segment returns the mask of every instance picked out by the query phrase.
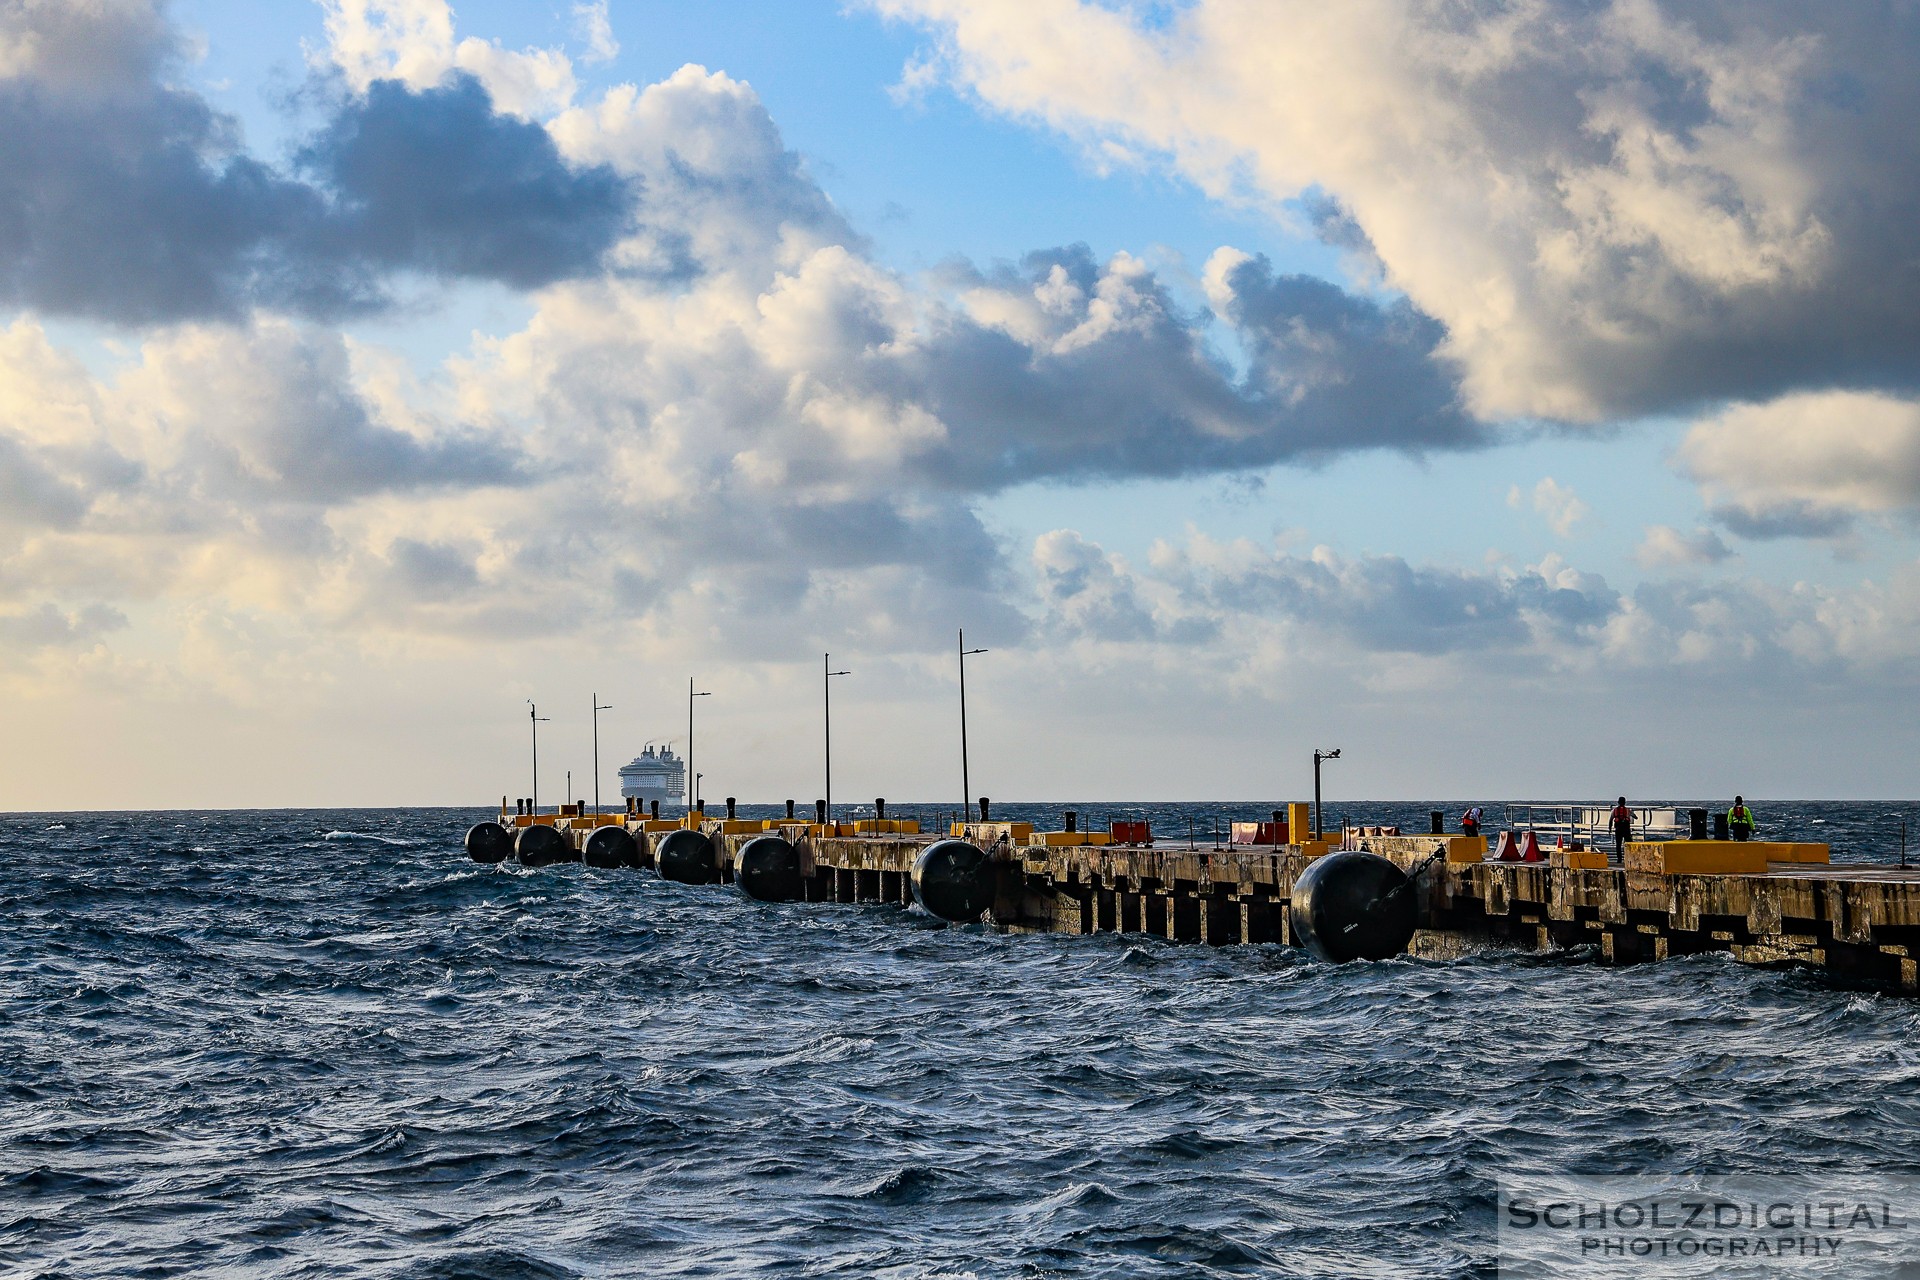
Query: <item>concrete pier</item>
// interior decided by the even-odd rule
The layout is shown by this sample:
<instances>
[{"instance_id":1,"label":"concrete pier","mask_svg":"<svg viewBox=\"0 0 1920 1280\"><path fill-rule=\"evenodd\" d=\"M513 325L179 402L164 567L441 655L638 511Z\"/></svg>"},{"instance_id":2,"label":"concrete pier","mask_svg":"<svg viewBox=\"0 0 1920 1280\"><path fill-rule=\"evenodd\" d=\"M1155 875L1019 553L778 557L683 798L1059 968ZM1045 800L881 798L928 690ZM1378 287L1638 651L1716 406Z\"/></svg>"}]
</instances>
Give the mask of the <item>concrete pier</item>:
<instances>
[{"instance_id":1,"label":"concrete pier","mask_svg":"<svg viewBox=\"0 0 1920 1280\"><path fill-rule=\"evenodd\" d=\"M1549 862L1486 861L1479 837L1437 836L1354 836L1350 845L1387 858L1416 877L1420 922L1409 950L1417 956L1448 959L1494 946L1536 950L1588 947L1600 964L1628 964L1715 950L1747 963L1807 965L1850 979L1920 991L1920 869L1765 860L1767 850L1804 851L1822 846L1761 846L1740 852L1742 871L1681 872L1685 842L1629 847L1624 865L1606 865L1604 854L1552 851ZM1323 841L1217 849L1087 843L1056 845L1011 824L971 824L963 830L993 860L996 889L982 923L1009 933L1141 933L1181 942L1294 944L1289 905L1295 879L1330 847ZM693 824L711 839L720 882L732 881L732 859L747 841L775 829L799 849L805 903L910 903L914 862L934 839L911 831L856 832L854 825L708 821ZM645 851L682 823L625 821ZM611 815L578 821L574 837L582 842L595 823L624 822Z\"/></svg>"}]
</instances>

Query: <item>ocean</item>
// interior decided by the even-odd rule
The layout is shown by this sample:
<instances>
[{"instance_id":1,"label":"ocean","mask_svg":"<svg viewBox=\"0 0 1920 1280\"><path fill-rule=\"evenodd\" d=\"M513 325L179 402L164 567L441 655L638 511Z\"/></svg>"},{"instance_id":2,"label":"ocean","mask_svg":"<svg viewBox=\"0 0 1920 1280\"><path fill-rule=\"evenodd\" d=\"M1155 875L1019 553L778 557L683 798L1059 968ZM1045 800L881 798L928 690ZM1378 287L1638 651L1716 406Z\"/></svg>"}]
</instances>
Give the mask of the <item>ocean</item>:
<instances>
[{"instance_id":1,"label":"ocean","mask_svg":"<svg viewBox=\"0 0 1920 1280\"><path fill-rule=\"evenodd\" d=\"M461 1277L752 1276L982 1277L1493 1276L1494 1194L1501 1181L1566 1174L1920 1174L1920 1001L1708 955L1611 970L1572 953L1327 966L1278 945L1210 949L1134 936L1001 936L893 906L769 905L632 871L477 866L460 849L473 809L0 815L0 1274L32 1276ZM1756 801L1764 831L1834 841L1836 861L1895 861L1907 804ZM1167 834L1259 817L1273 806L1092 804L997 808L1009 819L1148 817ZM1464 801L1328 805L1327 814L1425 829L1425 812Z\"/></svg>"}]
</instances>

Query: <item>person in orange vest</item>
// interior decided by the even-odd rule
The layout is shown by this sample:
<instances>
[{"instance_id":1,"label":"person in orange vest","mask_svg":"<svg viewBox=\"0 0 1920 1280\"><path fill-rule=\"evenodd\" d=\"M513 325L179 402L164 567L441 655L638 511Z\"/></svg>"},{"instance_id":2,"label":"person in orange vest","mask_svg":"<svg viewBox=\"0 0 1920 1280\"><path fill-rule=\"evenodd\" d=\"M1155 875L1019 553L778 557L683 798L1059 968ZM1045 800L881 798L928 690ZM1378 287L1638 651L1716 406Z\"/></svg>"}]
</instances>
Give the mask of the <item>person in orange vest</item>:
<instances>
[{"instance_id":1,"label":"person in orange vest","mask_svg":"<svg viewBox=\"0 0 1920 1280\"><path fill-rule=\"evenodd\" d=\"M1461 824L1463 834L1470 836L1478 836L1483 810L1479 805L1469 807L1462 815Z\"/></svg>"},{"instance_id":2,"label":"person in orange vest","mask_svg":"<svg viewBox=\"0 0 1920 1280\"><path fill-rule=\"evenodd\" d=\"M1620 796L1616 805L1611 812L1611 826L1617 853L1623 853L1625 844L1631 840L1632 832L1633 815L1626 803L1626 797Z\"/></svg>"},{"instance_id":3,"label":"person in orange vest","mask_svg":"<svg viewBox=\"0 0 1920 1280\"><path fill-rule=\"evenodd\" d=\"M1756 824L1752 810L1745 805L1743 796L1736 795L1734 803L1728 812L1728 824L1730 837L1736 841L1746 841L1751 838Z\"/></svg>"}]
</instances>

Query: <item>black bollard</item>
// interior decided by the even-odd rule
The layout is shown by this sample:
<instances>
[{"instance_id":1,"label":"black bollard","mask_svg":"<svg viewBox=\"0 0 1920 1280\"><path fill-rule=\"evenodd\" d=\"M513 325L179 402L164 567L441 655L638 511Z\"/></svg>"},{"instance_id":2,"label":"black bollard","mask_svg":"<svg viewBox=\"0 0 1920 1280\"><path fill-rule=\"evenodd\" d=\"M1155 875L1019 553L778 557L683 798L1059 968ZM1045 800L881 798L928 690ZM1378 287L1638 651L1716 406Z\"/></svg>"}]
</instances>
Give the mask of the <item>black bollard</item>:
<instances>
[{"instance_id":1,"label":"black bollard","mask_svg":"<svg viewBox=\"0 0 1920 1280\"><path fill-rule=\"evenodd\" d=\"M794 902L804 897L804 879L799 851L781 836L768 834L747 841L736 854L734 866L735 883L746 896L762 902Z\"/></svg>"},{"instance_id":2,"label":"black bollard","mask_svg":"<svg viewBox=\"0 0 1920 1280\"><path fill-rule=\"evenodd\" d=\"M911 879L915 900L930 913L955 923L976 923L992 908L997 886L997 866L978 846L966 841L950 839L937 842L921 852L914 862Z\"/></svg>"},{"instance_id":3,"label":"black bollard","mask_svg":"<svg viewBox=\"0 0 1920 1280\"><path fill-rule=\"evenodd\" d=\"M503 825L490 821L485 821L470 828L464 839L465 850L474 861L483 863L496 864L505 860L513 851L514 837Z\"/></svg>"},{"instance_id":4,"label":"black bollard","mask_svg":"<svg viewBox=\"0 0 1920 1280\"><path fill-rule=\"evenodd\" d=\"M702 832L684 827L667 833L654 848L655 865L662 878L684 884L707 885L718 883L721 878L712 841Z\"/></svg>"},{"instance_id":5,"label":"black bollard","mask_svg":"<svg viewBox=\"0 0 1920 1280\"><path fill-rule=\"evenodd\" d=\"M824 825L827 820L827 805L825 799L815 801L815 811L816 815L815 820L816 824Z\"/></svg>"},{"instance_id":6,"label":"black bollard","mask_svg":"<svg viewBox=\"0 0 1920 1280\"><path fill-rule=\"evenodd\" d=\"M785 803L787 820L791 821L795 820L796 814L795 800L789 799Z\"/></svg>"},{"instance_id":7,"label":"black bollard","mask_svg":"<svg viewBox=\"0 0 1920 1280\"><path fill-rule=\"evenodd\" d=\"M1064 830L1069 833L1073 833L1077 831L1077 812L1070 810L1064 811Z\"/></svg>"},{"instance_id":8,"label":"black bollard","mask_svg":"<svg viewBox=\"0 0 1920 1280\"><path fill-rule=\"evenodd\" d=\"M726 798L726 819L730 822L736 820L736 802L735 798L730 796Z\"/></svg>"},{"instance_id":9,"label":"black bollard","mask_svg":"<svg viewBox=\"0 0 1920 1280\"><path fill-rule=\"evenodd\" d=\"M603 826L594 829L586 840L583 851L584 861L590 866L601 868L630 867L641 865L637 843L629 832L622 826Z\"/></svg>"},{"instance_id":10,"label":"black bollard","mask_svg":"<svg viewBox=\"0 0 1920 1280\"><path fill-rule=\"evenodd\" d=\"M661 802L658 800L652 800L650 811L652 820L656 821L660 820L660 812Z\"/></svg>"},{"instance_id":11,"label":"black bollard","mask_svg":"<svg viewBox=\"0 0 1920 1280\"><path fill-rule=\"evenodd\" d=\"M1311 863L1295 882L1290 903L1293 938L1319 959L1338 963L1356 959L1382 960L1403 953L1417 925L1417 904L1407 874L1387 859L1374 854L1348 851L1330 854Z\"/></svg>"},{"instance_id":12,"label":"black bollard","mask_svg":"<svg viewBox=\"0 0 1920 1280\"><path fill-rule=\"evenodd\" d=\"M883 821L886 816L885 810L886 802L884 798L877 798L875 802L875 815L876 821Z\"/></svg>"},{"instance_id":13,"label":"black bollard","mask_svg":"<svg viewBox=\"0 0 1920 1280\"><path fill-rule=\"evenodd\" d=\"M988 797L980 797L978 801L980 816L980 821L984 823L990 821L989 812L990 801Z\"/></svg>"},{"instance_id":14,"label":"black bollard","mask_svg":"<svg viewBox=\"0 0 1920 1280\"><path fill-rule=\"evenodd\" d=\"M1443 811L1435 810L1430 812L1430 826L1431 834L1438 835L1444 834L1445 828L1444 824L1445 820Z\"/></svg>"},{"instance_id":15,"label":"black bollard","mask_svg":"<svg viewBox=\"0 0 1920 1280\"><path fill-rule=\"evenodd\" d=\"M1730 840L1729 822L1727 812L1719 811L1712 814L1713 832L1713 839L1720 841Z\"/></svg>"},{"instance_id":16,"label":"black bollard","mask_svg":"<svg viewBox=\"0 0 1920 1280\"><path fill-rule=\"evenodd\" d=\"M1689 838L1695 840L1706 840L1708 831L1708 810L1704 808L1692 808L1688 810L1689 822Z\"/></svg>"}]
</instances>

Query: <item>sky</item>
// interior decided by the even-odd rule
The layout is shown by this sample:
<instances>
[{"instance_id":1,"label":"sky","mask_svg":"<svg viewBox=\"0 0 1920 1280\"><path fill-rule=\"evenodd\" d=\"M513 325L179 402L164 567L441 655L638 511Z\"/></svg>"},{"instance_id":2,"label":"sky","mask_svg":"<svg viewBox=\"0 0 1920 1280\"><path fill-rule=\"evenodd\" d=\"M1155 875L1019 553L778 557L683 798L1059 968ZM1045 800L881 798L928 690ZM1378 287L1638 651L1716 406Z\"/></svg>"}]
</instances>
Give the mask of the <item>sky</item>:
<instances>
[{"instance_id":1,"label":"sky","mask_svg":"<svg viewBox=\"0 0 1920 1280\"><path fill-rule=\"evenodd\" d=\"M696 758L706 796L806 803L823 792L822 658L832 653L835 798L960 803L957 632L966 629L972 790L1004 799L1296 799L1309 791L1313 749L1341 747L1327 791L1344 798L1912 797L1920 621L1920 13L1904 3L1305 0L552 0L0 0L0 809L482 804L531 792L529 703L540 709L541 801L593 797L596 699L601 794L647 741L686 747L689 678L699 683Z\"/></svg>"}]
</instances>

